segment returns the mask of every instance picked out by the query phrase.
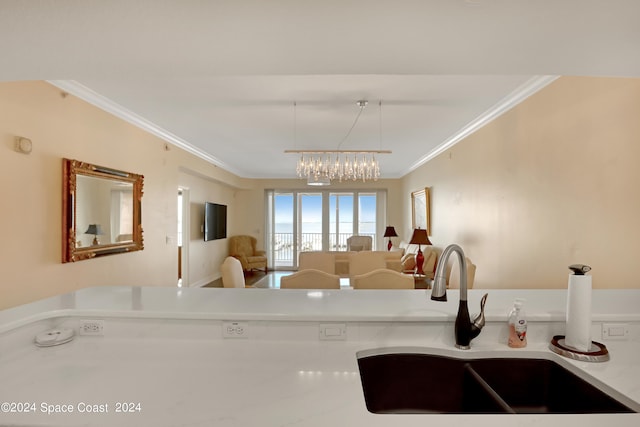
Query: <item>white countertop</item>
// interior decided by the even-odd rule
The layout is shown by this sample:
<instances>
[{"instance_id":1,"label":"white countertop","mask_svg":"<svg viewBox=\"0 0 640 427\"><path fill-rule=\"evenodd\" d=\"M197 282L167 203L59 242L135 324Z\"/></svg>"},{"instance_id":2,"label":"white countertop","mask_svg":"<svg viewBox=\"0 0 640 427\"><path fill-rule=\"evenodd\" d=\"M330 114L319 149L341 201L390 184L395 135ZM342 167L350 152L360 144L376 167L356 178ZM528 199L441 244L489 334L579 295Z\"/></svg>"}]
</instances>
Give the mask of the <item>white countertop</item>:
<instances>
[{"instance_id":1,"label":"white countertop","mask_svg":"<svg viewBox=\"0 0 640 427\"><path fill-rule=\"evenodd\" d=\"M0 426L10 422L17 425L222 426L425 426L459 425L466 420L480 426L559 426L574 425L595 426L607 422L617 426L640 426L640 414L583 415L374 415L365 408L355 354L361 350L392 346L424 346L436 351L467 356L532 356L556 359L581 371L635 401L640 403L640 290L594 291L592 316L596 333L600 322L626 323L631 331L626 341L606 341L613 357L609 362L593 364L564 359L546 349L551 334L562 333L566 292L553 290L529 291L488 290L487 325L468 352L453 349L453 321L457 307L457 291L450 291L448 303L430 302L427 291L359 291L347 290L318 292L264 289L193 289L106 287L87 289L0 312L0 401L70 404L77 410L72 414L0 414ZM78 336L70 343L50 348L36 348L32 343L34 335L51 326L76 328L80 318L105 319L104 337ZM525 297L530 323L529 346L522 350L510 349L504 344L506 315L515 297ZM319 341L317 325L328 322L345 324L348 331L346 341ZM247 339L224 339L220 334L225 320L245 320L250 331ZM78 403L110 404L109 414L77 414ZM141 402L142 411L130 414L113 413L115 403ZM477 312L482 289L469 292L470 313Z\"/></svg>"},{"instance_id":2,"label":"white countertop","mask_svg":"<svg viewBox=\"0 0 640 427\"><path fill-rule=\"evenodd\" d=\"M457 312L459 291L448 290L448 301L444 303L430 300L430 290L346 290L312 291L273 289L175 288L157 287L93 287L0 311L0 332L37 320L57 316L83 316L89 314L99 314L118 317L147 318L281 320L405 321L441 321L454 320ZM468 296L470 312L478 312L481 295L489 293L486 310L487 321L504 321L515 298L526 298L525 307L529 321L564 321L566 309L566 290L489 290L471 289ZM592 318L594 322L607 321L640 321L640 290L594 290L592 300Z\"/></svg>"}]
</instances>

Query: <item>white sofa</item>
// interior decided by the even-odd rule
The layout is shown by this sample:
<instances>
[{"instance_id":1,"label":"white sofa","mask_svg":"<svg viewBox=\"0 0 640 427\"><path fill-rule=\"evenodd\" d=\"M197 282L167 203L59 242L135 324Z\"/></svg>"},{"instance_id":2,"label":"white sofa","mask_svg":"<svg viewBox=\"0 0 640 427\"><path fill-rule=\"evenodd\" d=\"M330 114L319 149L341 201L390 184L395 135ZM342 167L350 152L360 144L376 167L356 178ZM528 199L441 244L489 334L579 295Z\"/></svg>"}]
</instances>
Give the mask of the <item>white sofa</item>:
<instances>
[{"instance_id":1,"label":"white sofa","mask_svg":"<svg viewBox=\"0 0 640 427\"><path fill-rule=\"evenodd\" d=\"M405 273L410 273L416 271L416 266L415 257L418 251L418 245L411 244L401 241L396 251L402 252L401 263L401 271ZM437 262L438 255L433 246L429 246L423 245L421 248L424 258L423 269L425 276L429 279L433 279ZM394 252L393 247L391 252Z\"/></svg>"},{"instance_id":2,"label":"white sofa","mask_svg":"<svg viewBox=\"0 0 640 427\"><path fill-rule=\"evenodd\" d=\"M299 256L299 270L309 269L309 268L321 270L331 274L335 274L341 277L349 277L355 274L362 274L380 268L385 268L399 272L403 272L402 261L403 251L364 251L360 252L344 251L313 251L309 252L301 252ZM351 271L351 264L354 256L356 257L355 272Z\"/></svg>"},{"instance_id":3,"label":"white sofa","mask_svg":"<svg viewBox=\"0 0 640 427\"><path fill-rule=\"evenodd\" d=\"M411 245L401 242L399 247L390 251L364 251L360 252L340 251L321 251L301 252L299 258L299 270L313 269L323 271L327 273L350 278L383 268L407 274L415 272L415 256L418 249L417 245ZM423 270L427 279L433 279L438 258L438 250L432 246L423 246L422 250L425 260L423 264ZM448 262L446 273L448 288L458 288L460 280L456 257L451 257ZM467 257L467 273L468 287L472 288L474 284L476 265Z\"/></svg>"}]
</instances>

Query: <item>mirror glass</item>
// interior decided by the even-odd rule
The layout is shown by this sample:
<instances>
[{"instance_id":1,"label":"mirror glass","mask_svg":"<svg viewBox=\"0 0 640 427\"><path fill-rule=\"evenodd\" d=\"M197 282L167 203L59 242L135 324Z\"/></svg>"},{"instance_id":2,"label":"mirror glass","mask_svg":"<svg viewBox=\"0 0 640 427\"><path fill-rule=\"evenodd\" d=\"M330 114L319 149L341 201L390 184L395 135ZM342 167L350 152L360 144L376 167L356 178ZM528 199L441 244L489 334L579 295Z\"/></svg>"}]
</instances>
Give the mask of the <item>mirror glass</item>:
<instances>
[{"instance_id":1,"label":"mirror glass","mask_svg":"<svg viewBox=\"0 0 640 427\"><path fill-rule=\"evenodd\" d=\"M76 182L77 201L82 201L76 205L76 247L82 247L132 241L133 237L133 184L109 179L78 175Z\"/></svg>"},{"instance_id":2,"label":"mirror glass","mask_svg":"<svg viewBox=\"0 0 640 427\"><path fill-rule=\"evenodd\" d=\"M88 259L98 256L134 251L143 249L142 239L141 206L143 176L68 159L64 159L63 173L64 177L63 252L63 262L70 262Z\"/></svg>"}]
</instances>

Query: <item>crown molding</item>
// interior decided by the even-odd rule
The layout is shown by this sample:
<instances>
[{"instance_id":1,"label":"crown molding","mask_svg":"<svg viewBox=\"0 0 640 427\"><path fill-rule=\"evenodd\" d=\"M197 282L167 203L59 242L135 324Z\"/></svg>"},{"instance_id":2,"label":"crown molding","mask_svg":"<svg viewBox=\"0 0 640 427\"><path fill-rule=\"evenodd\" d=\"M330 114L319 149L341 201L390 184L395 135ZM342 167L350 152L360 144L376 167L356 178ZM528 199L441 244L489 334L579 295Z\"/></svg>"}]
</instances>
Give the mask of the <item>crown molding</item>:
<instances>
[{"instance_id":1,"label":"crown molding","mask_svg":"<svg viewBox=\"0 0 640 427\"><path fill-rule=\"evenodd\" d=\"M74 80L47 80L48 83L77 97L141 129L208 162L240 177L248 178L234 168L181 138L167 131L159 126L101 95ZM500 101L429 152L410 167L404 175L396 177L385 177L389 179L399 178L413 171L444 152L476 131L497 118L560 77L553 75L533 76Z\"/></svg>"},{"instance_id":2,"label":"crown molding","mask_svg":"<svg viewBox=\"0 0 640 427\"><path fill-rule=\"evenodd\" d=\"M160 138L165 141L182 149L214 165L226 170L239 176L242 176L238 171L202 150L196 147L185 140L167 131L159 126L105 97L99 94L87 87L73 80L47 80L48 83L93 105L143 130Z\"/></svg>"},{"instance_id":3,"label":"crown molding","mask_svg":"<svg viewBox=\"0 0 640 427\"><path fill-rule=\"evenodd\" d=\"M543 75L533 77L521 85L508 95L492 107L440 144L410 167L407 173L410 173L439 155L479 129L497 118L560 77L556 75Z\"/></svg>"}]
</instances>

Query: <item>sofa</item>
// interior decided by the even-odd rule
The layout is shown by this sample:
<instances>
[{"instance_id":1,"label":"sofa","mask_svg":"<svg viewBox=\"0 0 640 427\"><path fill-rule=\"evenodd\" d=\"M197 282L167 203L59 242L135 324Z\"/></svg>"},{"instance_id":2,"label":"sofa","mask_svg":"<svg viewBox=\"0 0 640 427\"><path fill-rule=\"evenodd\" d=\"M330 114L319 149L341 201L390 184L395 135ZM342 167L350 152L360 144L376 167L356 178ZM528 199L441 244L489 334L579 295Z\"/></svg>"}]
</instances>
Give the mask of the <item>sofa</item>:
<instances>
[{"instance_id":1,"label":"sofa","mask_svg":"<svg viewBox=\"0 0 640 427\"><path fill-rule=\"evenodd\" d=\"M397 248L392 248L392 252L396 251L402 253L401 260L401 271L405 273L411 273L416 271L416 263L415 258L418 251L418 245L411 244L401 241ZM437 252L433 246L429 246L423 245L421 248L424 258L423 268L426 278L433 280L438 256Z\"/></svg>"},{"instance_id":2,"label":"sofa","mask_svg":"<svg viewBox=\"0 0 640 427\"><path fill-rule=\"evenodd\" d=\"M401 260L403 253L402 251L363 251L359 252L351 251L310 251L308 252L301 252L299 256L299 270L314 269L324 271L330 274L335 274L341 277L349 277L355 274L362 274L378 268L385 268L399 272L403 272ZM355 258L354 269L351 268L352 262Z\"/></svg>"},{"instance_id":3,"label":"sofa","mask_svg":"<svg viewBox=\"0 0 640 427\"><path fill-rule=\"evenodd\" d=\"M400 246L390 251L364 251L360 252L346 251L319 251L301 252L299 256L299 270L313 269L323 271L329 274L334 274L344 278L348 277L353 280L353 278L379 269L386 269L407 274L415 273L415 256L418 249L417 245L408 245L401 241ZM424 246L422 250L424 258L423 270L427 279L434 279L438 256L438 250L432 246ZM459 288L460 276L456 257L450 257L446 267L447 287L452 288ZM470 259L466 257L468 289L472 288L474 284L476 266Z\"/></svg>"}]
</instances>

